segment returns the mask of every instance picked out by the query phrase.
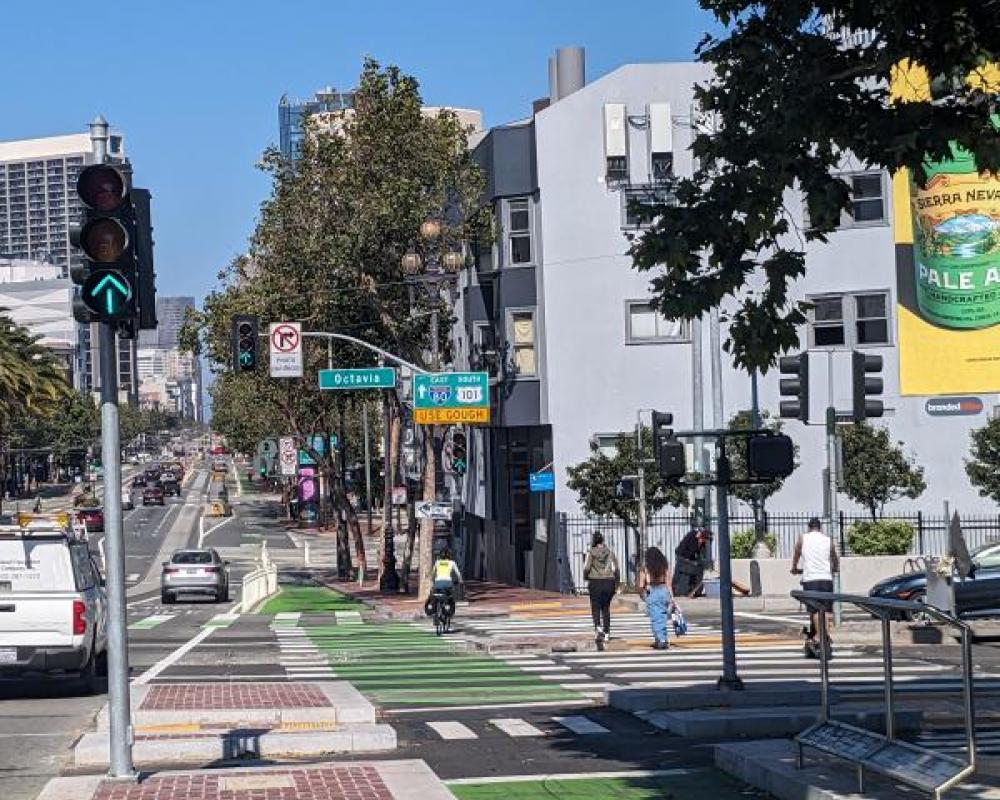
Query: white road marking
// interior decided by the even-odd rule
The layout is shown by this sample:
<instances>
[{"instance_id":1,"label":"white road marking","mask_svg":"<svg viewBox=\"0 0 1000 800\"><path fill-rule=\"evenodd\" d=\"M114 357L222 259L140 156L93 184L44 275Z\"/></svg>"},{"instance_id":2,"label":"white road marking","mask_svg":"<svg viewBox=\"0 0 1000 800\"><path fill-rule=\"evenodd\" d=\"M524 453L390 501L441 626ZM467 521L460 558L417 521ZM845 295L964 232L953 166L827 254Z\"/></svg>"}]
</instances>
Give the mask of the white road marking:
<instances>
[{"instance_id":1,"label":"white road marking","mask_svg":"<svg viewBox=\"0 0 1000 800\"><path fill-rule=\"evenodd\" d=\"M597 735L610 733L610 730L585 716L579 715L574 716L553 716L552 720L574 733L578 735Z\"/></svg>"},{"instance_id":2,"label":"white road marking","mask_svg":"<svg viewBox=\"0 0 1000 800\"><path fill-rule=\"evenodd\" d=\"M462 723L455 721L430 721L426 723L428 727L432 728L442 739L447 740L474 739L478 738L474 732Z\"/></svg>"},{"instance_id":3,"label":"white road marking","mask_svg":"<svg viewBox=\"0 0 1000 800\"><path fill-rule=\"evenodd\" d=\"M189 652L197 646L215 631L215 627L207 627L202 629L190 639L137 677L132 683L139 685L144 685L181 659Z\"/></svg>"},{"instance_id":4,"label":"white road marking","mask_svg":"<svg viewBox=\"0 0 1000 800\"><path fill-rule=\"evenodd\" d=\"M231 521L232 517L226 519L216 524L207 530L204 530L204 519L203 517L199 519L199 526L200 530L199 534L198 547L202 549L203 545L204 539L219 528Z\"/></svg>"},{"instance_id":5,"label":"white road marking","mask_svg":"<svg viewBox=\"0 0 1000 800\"><path fill-rule=\"evenodd\" d=\"M522 719L518 718L500 718L489 720L489 723L508 735L515 738L545 736L544 732Z\"/></svg>"}]
</instances>

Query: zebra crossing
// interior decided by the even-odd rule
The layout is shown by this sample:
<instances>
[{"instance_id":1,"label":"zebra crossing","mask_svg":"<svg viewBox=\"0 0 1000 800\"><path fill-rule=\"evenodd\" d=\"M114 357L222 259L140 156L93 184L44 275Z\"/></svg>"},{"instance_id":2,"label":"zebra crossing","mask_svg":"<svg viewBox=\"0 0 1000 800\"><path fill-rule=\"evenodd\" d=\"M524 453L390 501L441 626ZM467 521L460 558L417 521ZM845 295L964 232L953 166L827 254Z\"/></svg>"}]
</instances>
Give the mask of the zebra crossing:
<instances>
[{"instance_id":1,"label":"zebra crossing","mask_svg":"<svg viewBox=\"0 0 1000 800\"><path fill-rule=\"evenodd\" d=\"M598 722L585 715L558 715L549 717L551 731L544 730L536 725L522 718L514 717L491 718L483 720L461 722L456 720L428 720L423 724L444 740L472 740L494 735L495 730L511 738L527 738L544 737L554 733L567 733L578 736L589 736L610 734L611 730ZM472 725L479 727L479 732L473 729Z\"/></svg>"},{"instance_id":2,"label":"zebra crossing","mask_svg":"<svg viewBox=\"0 0 1000 800\"><path fill-rule=\"evenodd\" d=\"M934 751L962 758L967 757L967 736L965 730L960 728L926 728L909 738L913 743ZM1000 726L977 726L976 735L976 747L977 755L984 756L1000 756Z\"/></svg>"},{"instance_id":3,"label":"zebra crossing","mask_svg":"<svg viewBox=\"0 0 1000 800\"><path fill-rule=\"evenodd\" d=\"M594 627L589 610L581 608L567 610L560 613L519 613L504 617L463 620L460 616L456 619L456 630L460 633L471 633L500 640L527 637L593 637ZM651 636L650 622L646 614L638 612L620 612L612 615L612 638L617 639L649 641ZM718 635L719 629L713 626L689 621L688 635Z\"/></svg>"},{"instance_id":4,"label":"zebra crossing","mask_svg":"<svg viewBox=\"0 0 1000 800\"><path fill-rule=\"evenodd\" d=\"M328 658L314 643L305 629L297 626L299 614L277 614L272 625L279 647L279 663L289 680L302 680L331 679L335 677Z\"/></svg>"},{"instance_id":5,"label":"zebra crossing","mask_svg":"<svg viewBox=\"0 0 1000 800\"><path fill-rule=\"evenodd\" d=\"M638 688L686 688L713 685L722 671L722 656L719 647L696 648L661 651L588 652L553 654L552 658L575 673L586 673L606 681L609 685ZM771 683L820 682L819 661L804 658L802 644L786 643L745 647L737 649L737 666L740 677L747 683ZM859 694L882 690L883 661L880 654L868 653L856 647L835 647L834 657L830 662L830 679L840 692ZM895 657L893 666L895 686L900 691L929 691L960 686L954 667L913 658ZM988 676L982 676L987 680L980 685L993 685Z\"/></svg>"}]
</instances>

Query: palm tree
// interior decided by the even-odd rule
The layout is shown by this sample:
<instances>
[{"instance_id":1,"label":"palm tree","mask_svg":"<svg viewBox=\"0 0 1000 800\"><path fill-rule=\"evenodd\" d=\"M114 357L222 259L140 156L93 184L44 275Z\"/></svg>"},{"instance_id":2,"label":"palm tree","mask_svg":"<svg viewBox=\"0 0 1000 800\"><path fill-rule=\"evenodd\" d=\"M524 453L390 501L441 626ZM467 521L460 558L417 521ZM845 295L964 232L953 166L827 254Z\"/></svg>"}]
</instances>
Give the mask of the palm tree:
<instances>
[{"instance_id":1,"label":"palm tree","mask_svg":"<svg viewBox=\"0 0 1000 800\"><path fill-rule=\"evenodd\" d=\"M12 421L20 416L49 417L58 409L60 401L69 395L71 388L66 381L64 372L58 360L52 352L39 343L40 337L33 335L25 328L18 325L8 316L5 309L0 308L0 451L6 451Z\"/></svg>"}]
</instances>

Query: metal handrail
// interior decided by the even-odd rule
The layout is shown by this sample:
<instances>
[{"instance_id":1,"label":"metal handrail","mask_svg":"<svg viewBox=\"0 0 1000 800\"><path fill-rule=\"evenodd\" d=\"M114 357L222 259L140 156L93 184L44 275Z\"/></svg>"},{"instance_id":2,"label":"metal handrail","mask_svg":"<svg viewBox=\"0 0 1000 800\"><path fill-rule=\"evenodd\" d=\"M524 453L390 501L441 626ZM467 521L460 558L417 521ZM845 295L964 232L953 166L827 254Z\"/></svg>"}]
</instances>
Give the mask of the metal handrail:
<instances>
[{"instance_id":1,"label":"metal handrail","mask_svg":"<svg viewBox=\"0 0 1000 800\"><path fill-rule=\"evenodd\" d=\"M847 602L869 611L880 620L882 632L885 693L885 708L886 742L895 742L895 725L892 666L891 631L890 623L897 612L916 612L959 630L961 637L963 693L968 760L967 766L935 791L936 796L973 773L976 768L976 741L971 644L972 630L969 624L934 606L924 603L841 593L804 590L793 590L790 595L819 615L821 694L821 723L830 722L829 683L826 618L826 604ZM862 765L858 763L859 781L863 775ZM799 762L801 766L801 746Z\"/></svg>"}]
</instances>

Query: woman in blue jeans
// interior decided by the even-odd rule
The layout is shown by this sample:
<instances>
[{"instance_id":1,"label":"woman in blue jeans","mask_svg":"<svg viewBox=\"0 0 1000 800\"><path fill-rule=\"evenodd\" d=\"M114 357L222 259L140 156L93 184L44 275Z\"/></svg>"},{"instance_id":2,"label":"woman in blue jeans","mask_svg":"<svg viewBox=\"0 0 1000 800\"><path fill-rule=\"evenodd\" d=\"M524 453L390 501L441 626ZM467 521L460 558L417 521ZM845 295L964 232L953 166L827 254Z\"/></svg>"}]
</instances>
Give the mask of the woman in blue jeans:
<instances>
[{"instance_id":1,"label":"woman in blue jeans","mask_svg":"<svg viewBox=\"0 0 1000 800\"><path fill-rule=\"evenodd\" d=\"M669 586L669 564L664 554L656 547L649 547L645 554L644 565L639 577L638 588L646 603L654 640L653 649L668 649L668 628L669 612L673 601Z\"/></svg>"}]
</instances>

